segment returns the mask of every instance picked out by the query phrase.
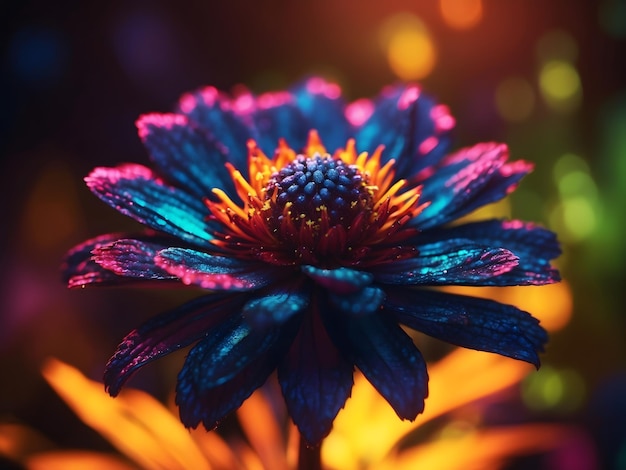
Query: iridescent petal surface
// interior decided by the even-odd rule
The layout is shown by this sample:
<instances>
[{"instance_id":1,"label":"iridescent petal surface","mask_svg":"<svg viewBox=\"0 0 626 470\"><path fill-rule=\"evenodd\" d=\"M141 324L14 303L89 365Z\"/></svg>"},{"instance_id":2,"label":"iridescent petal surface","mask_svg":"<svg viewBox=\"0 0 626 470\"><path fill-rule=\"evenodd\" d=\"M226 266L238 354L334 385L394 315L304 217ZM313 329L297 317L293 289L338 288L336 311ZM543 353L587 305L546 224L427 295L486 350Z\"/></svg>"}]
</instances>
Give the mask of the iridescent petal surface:
<instances>
[{"instance_id":1,"label":"iridescent petal surface","mask_svg":"<svg viewBox=\"0 0 626 470\"><path fill-rule=\"evenodd\" d=\"M491 352L526 361L539 367L539 352L543 351L543 347L548 338L546 331L539 325L539 321L526 312L512 306L499 303L491 300L432 291L390 290L383 307L401 323L416 330L450 343L472 349Z\"/></svg>"},{"instance_id":2,"label":"iridescent petal surface","mask_svg":"<svg viewBox=\"0 0 626 470\"><path fill-rule=\"evenodd\" d=\"M126 164L113 168L96 168L85 180L89 188L102 200L120 212L155 230L167 233L186 242L201 246L210 246L209 242L212 238L206 219L208 212L201 200L193 197L188 193L165 184L149 169L141 165Z\"/></svg>"},{"instance_id":3,"label":"iridescent petal surface","mask_svg":"<svg viewBox=\"0 0 626 470\"><path fill-rule=\"evenodd\" d=\"M414 257L392 262L379 266L375 271L375 277L377 281L386 284L409 285L473 285L477 286L486 285L489 279L500 276L514 268L518 263L518 258L508 250L479 245L467 239L445 239L418 246L418 254Z\"/></svg>"},{"instance_id":4,"label":"iridescent petal surface","mask_svg":"<svg viewBox=\"0 0 626 470\"><path fill-rule=\"evenodd\" d=\"M347 318L332 311L325 311L324 322L333 341L343 354L357 366L368 380L389 403L401 418L412 420L423 411L425 399L428 393L426 363L410 337L405 333L391 317L378 314Z\"/></svg>"},{"instance_id":5,"label":"iridescent petal surface","mask_svg":"<svg viewBox=\"0 0 626 470\"><path fill-rule=\"evenodd\" d=\"M353 365L345 360L331 341L321 321L319 312L313 311L304 317L303 322L291 348L278 365L278 376L289 413L306 441L312 445L317 445L330 431L334 418L349 396L353 383Z\"/></svg>"},{"instance_id":6,"label":"iridescent petal surface","mask_svg":"<svg viewBox=\"0 0 626 470\"><path fill-rule=\"evenodd\" d=\"M191 249L173 247L159 251L155 258L156 264L167 272L179 278L183 283L188 285L192 284L207 289L233 291L243 291L257 289L281 278L279 271L274 267L261 264L257 264L231 257L219 256Z\"/></svg>"},{"instance_id":7,"label":"iridescent petal surface","mask_svg":"<svg viewBox=\"0 0 626 470\"><path fill-rule=\"evenodd\" d=\"M225 166L228 159L226 148L207 131L200 128L192 121L183 115L171 114L153 114L142 115L137 122L139 134L151 157L159 174L166 175L169 182L188 191L199 200L212 195L211 190L218 187L232 196L235 195L234 185Z\"/></svg>"},{"instance_id":8,"label":"iridescent petal surface","mask_svg":"<svg viewBox=\"0 0 626 470\"><path fill-rule=\"evenodd\" d=\"M105 385L110 395L117 395L123 385L135 371L147 363L195 342L204 337L209 330L242 305L245 299L240 296L235 296L223 294L211 294L194 300L172 310L153 317L142 325L128 334L119 345L115 353L108 362L104 376Z\"/></svg>"}]
</instances>

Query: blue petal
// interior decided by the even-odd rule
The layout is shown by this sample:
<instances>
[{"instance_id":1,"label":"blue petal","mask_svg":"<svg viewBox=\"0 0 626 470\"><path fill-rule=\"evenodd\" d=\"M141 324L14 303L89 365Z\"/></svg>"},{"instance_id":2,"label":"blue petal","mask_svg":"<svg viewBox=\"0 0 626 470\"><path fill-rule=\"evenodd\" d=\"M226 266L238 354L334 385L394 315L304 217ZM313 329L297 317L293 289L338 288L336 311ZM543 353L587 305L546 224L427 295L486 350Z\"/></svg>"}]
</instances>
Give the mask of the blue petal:
<instances>
[{"instance_id":1,"label":"blue petal","mask_svg":"<svg viewBox=\"0 0 626 470\"><path fill-rule=\"evenodd\" d=\"M368 315L377 311L380 307L385 298L385 294L383 290L377 287L369 286L357 292L348 294L340 294L330 293L329 297L331 304L343 313L350 315Z\"/></svg>"},{"instance_id":2,"label":"blue petal","mask_svg":"<svg viewBox=\"0 0 626 470\"><path fill-rule=\"evenodd\" d=\"M186 242L201 246L210 246L211 236L208 231L209 225L206 220L208 212L202 201L181 190L166 185L153 174L151 170L140 165L127 164L114 168L96 168L85 180L90 189L102 200L122 213L129 216L153 229L170 234Z\"/></svg>"},{"instance_id":3,"label":"blue petal","mask_svg":"<svg viewBox=\"0 0 626 470\"><path fill-rule=\"evenodd\" d=\"M108 363L104 375L105 386L111 395L116 396L124 384L132 375L135 371L147 363L186 346L204 337L207 331L223 320L226 316L239 309L245 300L241 295L213 294L196 299L177 308L152 318L138 328L134 330L125 337Z\"/></svg>"},{"instance_id":4,"label":"blue petal","mask_svg":"<svg viewBox=\"0 0 626 470\"><path fill-rule=\"evenodd\" d=\"M289 146L298 152L302 151L306 143L309 129L306 119L296 105L293 96L287 92L278 92L276 93L267 93L259 96L256 101L256 108L252 111L251 116L255 132L254 136L260 148L268 155L273 155L280 138L285 139Z\"/></svg>"},{"instance_id":5,"label":"blue petal","mask_svg":"<svg viewBox=\"0 0 626 470\"><path fill-rule=\"evenodd\" d=\"M387 87L376 100L373 115L357 130L356 141L360 150L371 152L381 144L385 146L383 154L383 163L392 158L396 159L396 177L411 179L421 171L439 162L445 155L449 146L448 132L454 122L450 116L451 126L440 126L436 111L443 108L436 106L435 101L426 95L414 84Z\"/></svg>"},{"instance_id":6,"label":"blue petal","mask_svg":"<svg viewBox=\"0 0 626 470\"><path fill-rule=\"evenodd\" d=\"M186 116L174 114L148 114L140 117L137 123L140 136L159 172L168 178L170 182L190 192L199 200L211 195L212 188L219 188L227 192L231 197L235 197L236 193L232 180L225 166L228 159L226 148L205 130L198 129L194 123L190 123Z\"/></svg>"},{"instance_id":7,"label":"blue petal","mask_svg":"<svg viewBox=\"0 0 626 470\"><path fill-rule=\"evenodd\" d=\"M341 96L341 91L336 84L327 82L319 77L311 77L293 87L292 91L296 104L304 116L308 124L306 128L317 130L324 144L331 154L337 149L346 145L347 140L351 135L351 130L347 120L344 115L345 103Z\"/></svg>"},{"instance_id":8,"label":"blue petal","mask_svg":"<svg viewBox=\"0 0 626 470\"><path fill-rule=\"evenodd\" d=\"M546 331L539 325L539 321L527 313L512 306L503 304L490 300L431 291L418 291L406 289L394 289L388 291L388 296L383 308L395 316L399 322L411 328L450 343L468 348L496 353L531 363L538 367L539 361L538 352L543 351L543 347L548 338Z\"/></svg>"},{"instance_id":9,"label":"blue petal","mask_svg":"<svg viewBox=\"0 0 626 470\"><path fill-rule=\"evenodd\" d=\"M502 275L517 266L518 260L516 256L508 250L480 245L471 240L465 239L446 239L417 246L418 252L417 256L377 266L374 273L376 281L387 284L408 285L470 285L479 286L490 285L491 279Z\"/></svg>"},{"instance_id":10,"label":"blue petal","mask_svg":"<svg viewBox=\"0 0 626 470\"><path fill-rule=\"evenodd\" d=\"M72 288L90 285L116 285L134 283L150 278L164 279L171 277L153 265L153 270L144 264L149 262L147 252L139 253L129 256L139 256L145 266L139 270L144 276L134 277L124 276L100 265L94 259L93 252L105 247L109 247L114 243L123 239L129 240L133 243L143 244L144 241L151 245L164 247L166 243L175 243L175 240L147 233L128 234L118 233L113 233L100 236L86 241L71 249L67 254L62 265L63 280L68 283L68 287ZM133 250L139 249L137 245Z\"/></svg>"},{"instance_id":11,"label":"blue petal","mask_svg":"<svg viewBox=\"0 0 626 470\"><path fill-rule=\"evenodd\" d=\"M267 285L281 278L286 273L281 273L279 269L272 265L252 262L231 257L215 255L190 249L173 247L162 250L155 256L155 263L167 272L176 276L185 284L197 285L205 289L237 291L244 291L256 289Z\"/></svg>"},{"instance_id":12,"label":"blue petal","mask_svg":"<svg viewBox=\"0 0 626 470\"><path fill-rule=\"evenodd\" d=\"M254 327L265 327L270 325L283 323L288 319L301 312L308 307L310 300L310 292L306 289L290 288L286 288L282 286L277 289L273 289L270 294L257 298L251 300L245 304L242 313L248 323Z\"/></svg>"},{"instance_id":13,"label":"blue petal","mask_svg":"<svg viewBox=\"0 0 626 470\"><path fill-rule=\"evenodd\" d=\"M149 243L134 239L120 239L113 242L96 247L92 252L94 261L100 266L113 272L119 276L138 279L165 280L172 280L177 278L155 265L154 259L158 251L166 248L166 245L154 243Z\"/></svg>"},{"instance_id":14,"label":"blue petal","mask_svg":"<svg viewBox=\"0 0 626 470\"><path fill-rule=\"evenodd\" d=\"M248 151L246 143L250 138L254 137L252 130L233 109L234 105L232 100L212 87L208 87L183 95L179 103L178 111L197 124L199 129L206 131L221 143L229 161L246 176L248 167L247 163Z\"/></svg>"},{"instance_id":15,"label":"blue petal","mask_svg":"<svg viewBox=\"0 0 626 470\"><path fill-rule=\"evenodd\" d=\"M561 279L557 270L551 266L550 260L559 256L561 252L555 233L535 225L515 220L489 220L461 225L450 228L428 230L420 233L414 240L424 242L454 238L465 238L470 239L475 243L483 244L487 246L504 248L514 253L519 259L518 265L511 270L492 280L493 285L538 285L556 282Z\"/></svg>"},{"instance_id":16,"label":"blue petal","mask_svg":"<svg viewBox=\"0 0 626 470\"><path fill-rule=\"evenodd\" d=\"M124 237L124 234L116 233L112 233L99 236L85 241L69 250L64 259L61 268L64 282L68 283L68 287L78 287L83 285L92 283L99 284L106 284L113 283L117 280L124 281L121 277L116 275L110 271L103 268L93 261L91 253L93 249L107 244Z\"/></svg>"},{"instance_id":17,"label":"blue petal","mask_svg":"<svg viewBox=\"0 0 626 470\"><path fill-rule=\"evenodd\" d=\"M424 400L428 393L427 385L428 379L425 361L411 339L397 324L393 318L378 314L356 317L348 317L329 309L324 312L324 322L334 343L348 359L352 361L393 408L400 418L412 420L424 410Z\"/></svg>"},{"instance_id":18,"label":"blue petal","mask_svg":"<svg viewBox=\"0 0 626 470\"><path fill-rule=\"evenodd\" d=\"M278 359L288 348L295 334L293 323L281 328L252 329L241 315L231 315L227 320L208 332L206 338L192 348L178 377L176 401L180 408L181 421L188 427L196 427L201 421L207 429L212 429L228 414L238 408L247 397L266 380L270 373L275 369Z\"/></svg>"},{"instance_id":19,"label":"blue petal","mask_svg":"<svg viewBox=\"0 0 626 470\"><path fill-rule=\"evenodd\" d=\"M365 286L369 285L373 279L373 275L367 272L354 270L347 268L323 269L308 265L303 265L301 270L318 284L332 291L340 294L344 294L356 292Z\"/></svg>"},{"instance_id":20,"label":"blue petal","mask_svg":"<svg viewBox=\"0 0 626 470\"><path fill-rule=\"evenodd\" d=\"M328 336L317 311L312 311L306 316L290 349L279 365L278 376L289 413L303 437L309 445L318 445L330 431L334 419L350 394L353 383L353 366L342 357Z\"/></svg>"},{"instance_id":21,"label":"blue petal","mask_svg":"<svg viewBox=\"0 0 626 470\"><path fill-rule=\"evenodd\" d=\"M446 158L445 165L437 169L431 176L420 182L423 186L420 201L430 203L411 223L423 230L443 225L487 204L498 201L510 193L519 182L533 167L522 161L507 163L508 149L504 144L482 143L473 147L464 149Z\"/></svg>"}]
</instances>

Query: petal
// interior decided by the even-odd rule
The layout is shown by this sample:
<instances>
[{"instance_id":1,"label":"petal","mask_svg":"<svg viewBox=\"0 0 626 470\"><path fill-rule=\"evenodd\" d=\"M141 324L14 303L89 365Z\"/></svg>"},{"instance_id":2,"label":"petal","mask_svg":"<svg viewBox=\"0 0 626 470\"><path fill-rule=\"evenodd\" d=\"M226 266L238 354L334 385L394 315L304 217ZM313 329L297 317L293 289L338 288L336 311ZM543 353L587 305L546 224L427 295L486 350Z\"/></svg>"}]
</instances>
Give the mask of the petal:
<instances>
[{"instance_id":1,"label":"petal","mask_svg":"<svg viewBox=\"0 0 626 470\"><path fill-rule=\"evenodd\" d=\"M225 318L225 316L240 308L245 300L241 295L211 294L191 301L173 310L161 314L152 318L138 328L134 330L125 337L106 366L104 377L105 385L109 393L114 396L118 394L124 384L134 372L145 364L188 345L204 337L207 331Z\"/></svg>"},{"instance_id":2,"label":"petal","mask_svg":"<svg viewBox=\"0 0 626 470\"><path fill-rule=\"evenodd\" d=\"M122 239L130 239L134 242L141 243L146 242L150 244L154 243L161 244L172 243L176 240L148 232L132 234L115 233L103 235L90 239L74 247L66 254L61 267L64 280L70 288L81 287L88 285L115 285L132 283L144 280L143 278L121 276L113 271L102 266L95 261L92 252ZM163 273L168 277L167 273Z\"/></svg>"},{"instance_id":3,"label":"petal","mask_svg":"<svg viewBox=\"0 0 626 470\"><path fill-rule=\"evenodd\" d=\"M166 176L168 180L180 188L184 188L190 192L199 200L210 196L212 188L220 188L232 196L236 194L234 186L225 165L228 160L227 152L223 145L219 142L208 131L200 129L184 115L176 114L158 114L154 113L141 116L136 123L141 139L149 151L151 158L160 174Z\"/></svg>"},{"instance_id":4,"label":"petal","mask_svg":"<svg viewBox=\"0 0 626 470\"><path fill-rule=\"evenodd\" d=\"M239 260L235 258L215 255L190 249L173 247L162 250L155 256L155 264L167 272L180 278L183 283L189 285L197 285L205 289L237 291L243 291L257 289L276 281L281 277L278 269L270 265Z\"/></svg>"},{"instance_id":5,"label":"petal","mask_svg":"<svg viewBox=\"0 0 626 470\"><path fill-rule=\"evenodd\" d=\"M288 319L303 311L308 307L310 300L310 291L294 286L282 286L273 290L267 295L253 299L246 303L243 308L242 313L250 325L258 327L265 327L270 325L283 323Z\"/></svg>"},{"instance_id":6,"label":"petal","mask_svg":"<svg viewBox=\"0 0 626 470\"><path fill-rule=\"evenodd\" d=\"M236 409L256 388L260 387L275 368L279 357L288 348L295 333L294 322L290 322L280 327L262 329L252 328L241 315L236 314L231 316L225 321L208 332L205 339L192 348L179 375L176 393L176 402L180 408L181 421L188 427L196 427L201 421L207 429L212 429L228 414Z\"/></svg>"},{"instance_id":7,"label":"petal","mask_svg":"<svg viewBox=\"0 0 626 470\"><path fill-rule=\"evenodd\" d=\"M539 366L538 352L542 350L548 338L546 331L539 325L539 321L527 313L512 306L499 303L491 300L432 291L421 291L406 289L390 289L383 308L395 316L399 322L411 328L450 343L472 349L497 353L509 357L526 361Z\"/></svg>"},{"instance_id":8,"label":"petal","mask_svg":"<svg viewBox=\"0 0 626 470\"><path fill-rule=\"evenodd\" d=\"M377 311L380 307L385 298L385 294L383 290L377 287L369 286L357 292L348 294L340 294L330 293L329 297L331 304L343 313L350 315L368 315Z\"/></svg>"},{"instance_id":9,"label":"petal","mask_svg":"<svg viewBox=\"0 0 626 470\"><path fill-rule=\"evenodd\" d=\"M377 313L371 315L356 317L348 317L329 309L324 312L324 322L334 343L348 359L352 361L393 408L400 418L412 420L424 410L424 400L428 393L427 385L428 379L425 361L409 336L397 325L393 319Z\"/></svg>"},{"instance_id":10,"label":"petal","mask_svg":"<svg viewBox=\"0 0 626 470\"><path fill-rule=\"evenodd\" d=\"M370 284L373 279L373 275L367 272L354 270L349 268L323 269L308 265L303 265L301 270L318 284L334 292L341 294L353 293L358 291L365 286Z\"/></svg>"},{"instance_id":11,"label":"petal","mask_svg":"<svg viewBox=\"0 0 626 470\"><path fill-rule=\"evenodd\" d=\"M430 176L421 182L423 189L420 200L429 204L412 223L423 230L439 226L465 215L478 208L501 199L514 190L517 184L533 167L522 160L507 164L508 150L505 144L483 143L470 148L466 148L446 158L443 166L439 168Z\"/></svg>"},{"instance_id":12,"label":"petal","mask_svg":"<svg viewBox=\"0 0 626 470\"><path fill-rule=\"evenodd\" d=\"M189 361L194 362L197 357L203 357L203 363L200 379L198 370L190 371L187 367L182 373L192 375L194 381L200 381L203 388L213 388L228 382L250 363L258 354L262 354L269 349L278 337L279 328L273 327L262 329L253 327L245 320L241 314L230 314L226 320L205 333L205 338L193 348L188 357Z\"/></svg>"},{"instance_id":13,"label":"petal","mask_svg":"<svg viewBox=\"0 0 626 470\"><path fill-rule=\"evenodd\" d=\"M504 248L515 254L519 259L518 265L511 270L492 280L492 285L540 285L560 281L559 271L551 266L550 260L559 256L561 251L555 234L550 231L536 225L516 220L489 220L471 223L448 228L435 229L422 232L415 238L421 242L454 238L465 238L486 246Z\"/></svg>"},{"instance_id":14,"label":"petal","mask_svg":"<svg viewBox=\"0 0 626 470\"><path fill-rule=\"evenodd\" d=\"M209 225L206 220L208 212L202 201L185 192L165 184L149 169L143 166L134 164L128 164L113 168L96 168L85 180L89 188L102 200L122 213L153 229L170 234L184 241L201 246L208 246L212 236L208 233Z\"/></svg>"},{"instance_id":15,"label":"petal","mask_svg":"<svg viewBox=\"0 0 626 470\"><path fill-rule=\"evenodd\" d=\"M208 462L196 443L174 415L157 399L143 391L130 389L114 400L102 393L102 384L88 379L76 369L55 359L49 359L44 363L42 372L45 378L60 396L83 422L95 430L121 452L136 463L132 468L152 469L158 461L158 468L179 469L209 470ZM102 469L113 470L115 466L96 466L89 462L74 462L67 461L56 466L26 467L45 469L87 469L91 470Z\"/></svg>"},{"instance_id":16,"label":"petal","mask_svg":"<svg viewBox=\"0 0 626 470\"><path fill-rule=\"evenodd\" d=\"M178 279L155 265L154 258L158 251L166 248L166 245L152 243L148 243L134 239L120 239L113 242L103 245L97 247L92 251L93 261L105 269L109 270L119 276L137 279L166 280Z\"/></svg>"},{"instance_id":17,"label":"petal","mask_svg":"<svg viewBox=\"0 0 626 470\"><path fill-rule=\"evenodd\" d=\"M351 130L347 120L344 115L345 103L341 96L341 90L337 84L329 82L320 77L311 77L298 84L291 90L296 104L307 121L307 128L317 130L324 144L331 154L340 147L344 146L351 135Z\"/></svg>"},{"instance_id":18,"label":"petal","mask_svg":"<svg viewBox=\"0 0 626 470\"><path fill-rule=\"evenodd\" d=\"M212 430L228 415L233 412L257 389L263 385L276 366L276 360L263 354L257 355L252 362L231 380L213 388L204 387L202 377L199 373L193 374L189 371L194 370L201 371L204 365L204 354L208 353L203 350L195 350L204 343L199 343L187 357L184 367L179 376L176 392L176 403L179 408L180 418L185 427L196 428L201 422L207 430Z\"/></svg>"},{"instance_id":19,"label":"petal","mask_svg":"<svg viewBox=\"0 0 626 470\"><path fill-rule=\"evenodd\" d=\"M421 171L439 162L448 150L448 132L454 125L454 119L449 115L445 106L437 105L434 100L426 95L414 84L390 86L383 90L375 102L373 114L356 132L356 142L361 150L371 152L380 145L384 145L383 163L392 158L396 159L396 177L411 179Z\"/></svg>"},{"instance_id":20,"label":"petal","mask_svg":"<svg viewBox=\"0 0 626 470\"><path fill-rule=\"evenodd\" d=\"M251 126L245 123L233 109L234 103L230 98L213 87L205 87L194 92L183 95L179 102L178 111L185 115L201 129L207 132L221 143L229 161L243 173L247 173L247 165L248 151L246 143L249 139L254 137Z\"/></svg>"},{"instance_id":21,"label":"petal","mask_svg":"<svg viewBox=\"0 0 626 470\"><path fill-rule=\"evenodd\" d=\"M391 262L377 267L374 273L376 281L387 284L410 285L489 285L490 279L497 277L512 270L518 263L518 258L508 250L499 248L491 248L466 239L447 239L417 246L418 252L416 257Z\"/></svg>"},{"instance_id":22,"label":"petal","mask_svg":"<svg viewBox=\"0 0 626 470\"><path fill-rule=\"evenodd\" d=\"M255 138L260 148L268 155L272 155L276 149L280 138L284 139L297 153L303 150L307 141L308 133L310 129L304 116L297 106L293 95L286 91L261 94L255 99L255 106L251 109L250 118L254 124Z\"/></svg>"},{"instance_id":23,"label":"petal","mask_svg":"<svg viewBox=\"0 0 626 470\"><path fill-rule=\"evenodd\" d=\"M319 312L314 310L307 314L289 351L280 363L278 369L278 376L289 413L303 437L309 445L318 445L330 431L334 419L350 394L353 383L353 366L342 357L330 339L321 321Z\"/></svg>"},{"instance_id":24,"label":"petal","mask_svg":"<svg viewBox=\"0 0 626 470\"><path fill-rule=\"evenodd\" d=\"M121 282L121 278L110 271L103 268L93 261L91 253L93 249L107 244L125 236L125 234L119 233L113 233L101 235L87 240L77 245L67 252L61 266L63 281L68 283L68 287L76 287L92 283L106 284L113 283L118 280Z\"/></svg>"}]
</instances>

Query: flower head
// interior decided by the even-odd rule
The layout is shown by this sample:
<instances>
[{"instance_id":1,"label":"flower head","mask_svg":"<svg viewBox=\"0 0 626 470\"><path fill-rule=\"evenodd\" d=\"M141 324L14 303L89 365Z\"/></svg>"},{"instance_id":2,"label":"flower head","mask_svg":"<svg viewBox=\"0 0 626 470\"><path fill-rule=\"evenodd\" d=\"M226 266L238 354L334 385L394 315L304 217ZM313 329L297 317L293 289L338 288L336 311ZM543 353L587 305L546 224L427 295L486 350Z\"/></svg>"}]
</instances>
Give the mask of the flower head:
<instances>
[{"instance_id":1,"label":"flower head","mask_svg":"<svg viewBox=\"0 0 626 470\"><path fill-rule=\"evenodd\" d=\"M95 169L85 180L97 197L148 227L138 234L106 234L77 246L67 256L65 270L70 287L152 281L156 284L176 282L205 289L205 296L155 317L126 336L105 368L105 386L115 396L129 377L143 365L173 351L193 344L178 378L176 401L185 426L212 428L233 411L276 370L290 415L308 444L317 444L330 431L334 418L350 394L356 366L402 418L412 420L424 409L428 380L425 361L402 325L460 346L497 353L536 364L548 336L529 313L489 300L436 291L442 285L493 286L548 284L559 279L549 261L560 253L554 234L535 225L517 221L494 220L450 225L454 220L510 193L532 166L524 161L509 162L506 145L485 142L448 155L448 133L455 123L445 106L436 104L413 84L385 88L377 99L344 104L338 86L313 77L288 91L255 96L247 92L232 98L210 87L182 97L176 114L146 114L137 121L140 136L149 151L155 170L137 164Z\"/></svg>"}]
</instances>

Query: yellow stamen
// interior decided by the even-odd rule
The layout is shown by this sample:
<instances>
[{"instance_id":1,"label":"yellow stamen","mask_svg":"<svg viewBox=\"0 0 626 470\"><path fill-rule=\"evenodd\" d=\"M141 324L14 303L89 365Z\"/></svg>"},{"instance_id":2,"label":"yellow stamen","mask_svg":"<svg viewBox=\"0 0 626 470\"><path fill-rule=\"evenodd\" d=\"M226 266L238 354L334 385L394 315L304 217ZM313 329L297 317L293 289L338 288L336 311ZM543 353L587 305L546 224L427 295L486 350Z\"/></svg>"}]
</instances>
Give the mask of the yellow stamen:
<instances>
[{"instance_id":1,"label":"yellow stamen","mask_svg":"<svg viewBox=\"0 0 626 470\"><path fill-rule=\"evenodd\" d=\"M393 180L395 176L395 171L393 170L393 166L395 163L395 159L390 159L383 167L378 170L375 176L376 181L378 181L379 190L380 194L385 193Z\"/></svg>"},{"instance_id":2,"label":"yellow stamen","mask_svg":"<svg viewBox=\"0 0 626 470\"><path fill-rule=\"evenodd\" d=\"M415 195L418 197L422 194L421 193L422 186L418 186L395 197L395 201L399 203L403 202L411 197Z\"/></svg>"},{"instance_id":3,"label":"yellow stamen","mask_svg":"<svg viewBox=\"0 0 626 470\"><path fill-rule=\"evenodd\" d=\"M226 166L230 173L233 181L235 185L236 190L239 196L243 201L247 201L249 196L258 197L257 191L250 184L242 175L240 171L235 168L230 162L226 162Z\"/></svg>"},{"instance_id":4,"label":"yellow stamen","mask_svg":"<svg viewBox=\"0 0 626 470\"><path fill-rule=\"evenodd\" d=\"M374 209L377 209L380 205L382 200L389 198L391 198L406 184L406 180L398 180L394 185L385 192L374 207Z\"/></svg>"},{"instance_id":5,"label":"yellow stamen","mask_svg":"<svg viewBox=\"0 0 626 470\"><path fill-rule=\"evenodd\" d=\"M355 140L351 138L347 141L345 149L341 148L336 150L333 156L335 159L342 160L345 164L351 165L356 163L357 157L355 146Z\"/></svg>"},{"instance_id":6,"label":"yellow stamen","mask_svg":"<svg viewBox=\"0 0 626 470\"><path fill-rule=\"evenodd\" d=\"M317 154L323 155L327 153L326 149L322 143L320 138L316 130L310 130L307 143L305 149L305 156L311 157Z\"/></svg>"},{"instance_id":7,"label":"yellow stamen","mask_svg":"<svg viewBox=\"0 0 626 470\"><path fill-rule=\"evenodd\" d=\"M380 171L380 158L382 155L384 147L383 145L379 145L376 149L372 155L365 163L362 167L365 171L366 174L371 175L372 178L377 178Z\"/></svg>"},{"instance_id":8,"label":"yellow stamen","mask_svg":"<svg viewBox=\"0 0 626 470\"><path fill-rule=\"evenodd\" d=\"M278 145L274 159L274 163L275 169L280 169L292 162L297 156L295 151L289 147L285 140L281 138Z\"/></svg>"},{"instance_id":9,"label":"yellow stamen","mask_svg":"<svg viewBox=\"0 0 626 470\"><path fill-rule=\"evenodd\" d=\"M230 210L234 213L243 218L247 218L247 214L244 210L231 200L229 196L222 190L218 188L213 188L212 192L218 197L225 207L221 208L223 209ZM208 200L204 202L208 205L214 206L214 202Z\"/></svg>"}]
</instances>

